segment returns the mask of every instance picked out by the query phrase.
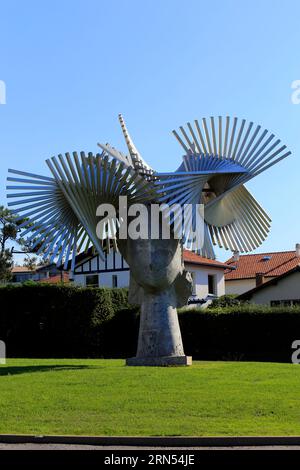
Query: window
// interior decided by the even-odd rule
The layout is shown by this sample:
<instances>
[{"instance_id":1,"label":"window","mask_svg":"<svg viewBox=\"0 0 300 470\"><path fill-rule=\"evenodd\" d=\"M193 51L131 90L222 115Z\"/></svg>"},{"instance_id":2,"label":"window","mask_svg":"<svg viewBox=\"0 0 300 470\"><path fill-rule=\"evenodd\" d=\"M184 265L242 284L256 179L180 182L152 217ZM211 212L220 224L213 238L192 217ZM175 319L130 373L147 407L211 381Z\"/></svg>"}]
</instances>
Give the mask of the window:
<instances>
[{"instance_id":1,"label":"window","mask_svg":"<svg viewBox=\"0 0 300 470\"><path fill-rule=\"evenodd\" d=\"M292 300L272 300L270 301L270 305L271 307L282 306L288 307L295 306L299 306L300 304L300 299L294 299Z\"/></svg>"},{"instance_id":2,"label":"window","mask_svg":"<svg viewBox=\"0 0 300 470\"><path fill-rule=\"evenodd\" d=\"M196 295L196 273L192 271L190 271L190 274L192 278L192 295Z\"/></svg>"},{"instance_id":3,"label":"window","mask_svg":"<svg viewBox=\"0 0 300 470\"><path fill-rule=\"evenodd\" d=\"M112 286L113 288L117 288L118 286L118 276L116 275L112 275Z\"/></svg>"},{"instance_id":4,"label":"window","mask_svg":"<svg viewBox=\"0 0 300 470\"><path fill-rule=\"evenodd\" d=\"M213 275L208 275L208 294L212 294L214 295L216 294L215 281L215 276Z\"/></svg>"},{"instance_id":5,"label":"window","mask_svg":"<svg viewBox=\"0 0 300 470\"><path fill-rule=\"evenodd\" d=\"M86 278L86 286L89 287L98 287L99 285L98 275L87 275Z\"/></svg>"}]
</instances>

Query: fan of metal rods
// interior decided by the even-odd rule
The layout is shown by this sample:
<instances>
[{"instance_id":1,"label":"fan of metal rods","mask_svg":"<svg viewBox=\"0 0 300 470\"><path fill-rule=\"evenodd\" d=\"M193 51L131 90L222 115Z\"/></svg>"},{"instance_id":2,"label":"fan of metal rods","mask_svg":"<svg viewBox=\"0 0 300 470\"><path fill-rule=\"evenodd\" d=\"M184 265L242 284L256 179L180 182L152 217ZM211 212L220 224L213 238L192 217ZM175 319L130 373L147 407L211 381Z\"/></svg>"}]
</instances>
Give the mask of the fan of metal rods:
<instances>
[{"instance_id":1,"label":"fan of metal rods","mask_svg":"<svg viewBox=\"0 0 300 470\"><path fill-rule=\"evenodd\" d=\"M124 154L108 144L98 144L102 150L102 154L83 153L54 157L46 161L53 177L47 177L15 170L8 171L15 176L8 177L8 181L15 184L7 186L9 198L14 200L8 204L22 221L23 234L34 247L38 247L38 253L59 264L63 261L66 268L71 257L73 270L76 253L93 246L101 255L104 247L117 249L115 234L120 222L117 217L109 220L109 228L106 237L98 238L95 228L97 224L96 208L102 203L109 203L117 206L119 196L127 196L129 204L156 202L169 207L176 205L180 207L189 206L184 216L184 228L181 238L186 247L208 258L214 258L213 245L243 252L251 251L259 246L267 236L270 226L270 218L246 188L244 184L290 154L280 140L266 130L245 120L216 118L202 119L202 127L196 119L193 127L189 122L186 129L180 126L180 132L172 131L184 151L182 163L174 173L157 173L145 162L136 148L128 132L123 117L118 116L129 154ZM205 209L201 213L203 234L200 247L195 232L195 215L199 214L198 205ZM168 219L176 234L179 230L182 220L179 210Z\"/></svg>"},{"instance_id":2,"label":"fan of metal rods","mask_svg":"<svg viewBox=\"0 0 300 470\"><path fill-rule=\"evenodd\" d=\"M196 119L193 127L189 122L186 129L180 126L180 134L173 129L173 133L185 152L182 163L175 173L158 173L156 183L160 197L160 201L170 204L203 204L205 225L203 246L199 248L192 243L189 248L205 256L212 257L213 253L212 244L228 249L244 252L250 251L258 247L266 237L270 227L270 218L244 186L245 183L289 155L285 145L281 145L281 141L267 130L244 119L239 122L237 118L226 117L225 122L220 115L218 118L211 117L208 122L207 118L202 118L202 127ZM186 230L186 238L190 239L189 234L192 230L192 220Z\"/></svg>"},{"instance_id":3,"label":"fan of metal rods","mask_svg":"<svg viewBox=\"0 0 300 470\"><path fill-rule=\"evenodd\" d=\"M15 185L6 186L9 191L8 197L16 200L7 204L18 214L18 220L26 219L19 227L24 229L22 236L29 235L26 241L31 242L32 248L38 247L37 253L50 258L50 263L56 259L59 265L63 259L65 268L71 256L74 267L76 253L83 249L87 250L92 244L101 255L105 238L100 239L96 236L95 229L98 221L96 215L97 207L102 203L110 203L117 206L119 196L127 196L129 203L144 203L153 200L154 194L152 186L131 167L115 159L109 160L108 156L104 154L94 155L90 153L86 156L84 152L80 152L80 158L75 151L72 156L68 153L64 156L60 155L47 160L47 164L51 171L53 178L10 169L8 172L16 176L6 178ZM117 218L109 220L109 227L107 235L116 249L115 231L119 222Z\"/></svg>"}]
</instances>

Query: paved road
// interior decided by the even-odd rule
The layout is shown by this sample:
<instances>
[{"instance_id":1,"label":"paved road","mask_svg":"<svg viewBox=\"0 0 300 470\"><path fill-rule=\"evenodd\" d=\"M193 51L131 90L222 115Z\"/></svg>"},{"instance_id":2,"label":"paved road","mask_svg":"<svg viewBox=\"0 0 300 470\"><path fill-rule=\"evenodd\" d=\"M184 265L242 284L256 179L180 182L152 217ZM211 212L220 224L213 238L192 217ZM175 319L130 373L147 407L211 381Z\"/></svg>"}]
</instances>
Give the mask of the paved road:
<instances>
[{"instance_id":1,"label":"paved road","mask_svg":"<svg viewBox=\"0 0 300 470\"><path fill-rule=\"evenodd\" d=\"M162 450L164 451L169 450L178 451L183 450L192 452L195 450L263 450L300 450L300 446L248 446L216 447L159 447L125 446L106 446L84 445L58 444L35 444L31 443L15 444L10 444L0 443L0 450L97 450L106 450L110 452L121 450L127 451L136 450L156 450L154 451Z\"/></svg>"}]
</instances>

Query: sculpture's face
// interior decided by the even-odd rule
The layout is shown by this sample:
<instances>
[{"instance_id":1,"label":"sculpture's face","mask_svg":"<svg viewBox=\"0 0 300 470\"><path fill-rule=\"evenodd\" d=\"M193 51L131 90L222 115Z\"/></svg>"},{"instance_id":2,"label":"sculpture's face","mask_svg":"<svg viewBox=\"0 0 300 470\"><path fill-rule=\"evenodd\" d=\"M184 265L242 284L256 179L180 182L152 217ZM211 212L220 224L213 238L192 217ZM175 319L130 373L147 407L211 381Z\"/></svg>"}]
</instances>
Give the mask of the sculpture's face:
<instances>
[{"instance_id":1,"label":"sculpture's face","mask_svg":"<svg viewBox=\"0 0 300 470\"><path fill-rule=\"evenodd\" d=\"M181 248L178 240L129 240L127 242L127 260L130 266L131 271L137 283L142 286L145 290L152 291L160 291L172 285L178 274L182 272Z\"/></svg>"}]
</instances>

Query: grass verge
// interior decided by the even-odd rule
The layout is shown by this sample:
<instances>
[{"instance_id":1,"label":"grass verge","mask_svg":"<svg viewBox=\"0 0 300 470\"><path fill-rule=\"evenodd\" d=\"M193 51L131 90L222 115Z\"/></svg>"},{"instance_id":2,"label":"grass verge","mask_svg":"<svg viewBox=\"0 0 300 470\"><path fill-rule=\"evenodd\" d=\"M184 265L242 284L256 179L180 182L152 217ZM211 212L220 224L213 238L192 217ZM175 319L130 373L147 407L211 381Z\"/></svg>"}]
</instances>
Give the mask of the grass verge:
<instances>
[{"instance_id":1,"label":"grass verge","mask_svg":"<svg viewBox=\"0 0 300 470\"><path fill-rule=\"evenodd\" d=\"M124 367L124 360L32 359L9 359L6 365L0 365L0 433L35 434L112 435L158 436L175 435L211 436L216 435L300 435L300 398L299 393L300 367L292 364L234 362L195 362L192 367L180 368Z\"/></svg>"}]
</instances>

